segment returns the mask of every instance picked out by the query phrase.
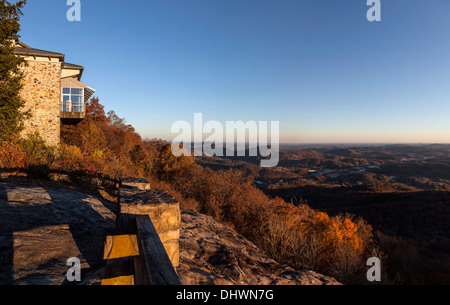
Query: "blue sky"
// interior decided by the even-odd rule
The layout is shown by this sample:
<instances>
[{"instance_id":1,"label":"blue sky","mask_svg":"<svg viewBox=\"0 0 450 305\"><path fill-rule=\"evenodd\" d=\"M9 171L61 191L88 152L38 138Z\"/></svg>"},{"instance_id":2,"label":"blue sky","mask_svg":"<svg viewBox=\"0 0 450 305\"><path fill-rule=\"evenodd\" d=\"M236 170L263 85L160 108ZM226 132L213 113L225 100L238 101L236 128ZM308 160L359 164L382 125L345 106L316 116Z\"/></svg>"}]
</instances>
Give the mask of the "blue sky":
<instances>
[{"instance_id":1,"label":"blue sky","mask_svg":"<svg viewBox=\"0 0 450 305\"><path fill-rule=\"evenodd\" d=\"M450 142L450 2L446 0L382 0L382 22L368 22L366 0L130 0L81 0L81 22L68 22L66 0L29 0L22 19L22 41L34 47L66 54L66 61L86 66L82 81L97 90L96 94L107 111L112 110L132 124L143 137L172 139L170 132L172 123L178 120L193 121L194 112L202 112L204 120L280 121L280 141L305 143L316 142Z\"/></svg>"}]
</instances>

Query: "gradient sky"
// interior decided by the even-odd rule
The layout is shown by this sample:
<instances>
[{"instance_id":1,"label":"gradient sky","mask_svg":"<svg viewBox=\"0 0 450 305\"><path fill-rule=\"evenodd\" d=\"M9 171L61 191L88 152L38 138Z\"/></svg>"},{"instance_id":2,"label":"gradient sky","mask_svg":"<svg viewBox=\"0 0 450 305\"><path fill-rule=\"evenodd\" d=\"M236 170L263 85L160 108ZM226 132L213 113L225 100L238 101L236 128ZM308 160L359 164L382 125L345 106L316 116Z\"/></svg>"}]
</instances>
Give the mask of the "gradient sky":
<instances>
[{"instance_id":1,"label":"gradient sky","mask_svg":"<svg viewBox=\"0 0 450 305\"><path fill-rule=\"evenodd\" d=\"M107 111L112 109L136 128L142 137L172 139L170 132L172 123L178 120L193 121L194 112L202 112L204 120L231 121L280 121L280 138L282 142L423 142L450 142L450 2L446 0L382 0L382 21L370 23L366 18L366 0L183 0L82 0L82 22L68 22L66 0L28 0L22 20L21 40L33 47L67 54L65 61L86 66L82 81L97 90L96 94Z\"/></svg>"}]
</instances>

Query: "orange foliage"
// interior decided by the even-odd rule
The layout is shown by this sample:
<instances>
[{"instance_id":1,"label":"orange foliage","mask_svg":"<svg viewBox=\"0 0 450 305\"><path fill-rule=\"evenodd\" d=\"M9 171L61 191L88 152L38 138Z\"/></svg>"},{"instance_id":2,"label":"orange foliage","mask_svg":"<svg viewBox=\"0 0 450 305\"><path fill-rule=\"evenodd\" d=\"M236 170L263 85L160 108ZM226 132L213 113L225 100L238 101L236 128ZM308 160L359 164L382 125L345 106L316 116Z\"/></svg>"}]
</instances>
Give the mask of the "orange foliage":
<instances>
[{"instance_id":1,"label":"orange foliage","mask_svg":"<svg viewBox=\"0 0 450 305\"><path fill-rule=\"evenodd\" d=\"M82 156L75 159L67 158L67 164L62 164L63 167L68 166L74 161L77 168L82 168L81 164L86 164L85 168L92 172L100 172L111 177L130 176L136 176L140 177L149 176L153 169L153 163L156 157L157 153L155 146L159 145L159 141L145 141L137 134L132 126L126 124L124 119L119 118L112 110L106 114L98 98L93 97L86 106L86 117L80 124L73 126L62 126L61 131L62 142L67 145L73 145L79 148Z\"/></svg>"},{"instance_id":2,"label":"orange foliage","mask_svg":"<svg viewBox=\"0 0 450 305\"><path fill-rule=\"evenodd\" d=\"M26 154L25 150L21 147L20 142L20 137L16 135L12 135L10 141L0 141L0 167L8 169L21 168L25 168L26 164Z\"/></svg>"}]
</instances>

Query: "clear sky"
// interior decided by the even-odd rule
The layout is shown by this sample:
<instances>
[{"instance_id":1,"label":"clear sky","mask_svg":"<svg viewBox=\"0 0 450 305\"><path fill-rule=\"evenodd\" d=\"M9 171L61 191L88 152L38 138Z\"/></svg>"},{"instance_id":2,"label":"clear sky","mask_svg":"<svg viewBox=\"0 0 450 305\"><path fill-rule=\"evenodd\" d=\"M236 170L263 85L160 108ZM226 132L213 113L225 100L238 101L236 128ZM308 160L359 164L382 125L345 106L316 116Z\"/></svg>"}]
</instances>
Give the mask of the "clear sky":
<instances>
[{"instance_id":1,"label":"clear sky","mask_svg":"<svg viewBox=\"0 0 450 305\"><path fill-rule=\"evenodd\" d=\"M382 22L370 22L365 18L368 7L364 0L81 0L81 22L68 22L66 0L28 0L22 20L22 41L33 47L67 54L65 61L86 66L82 81L97 90L96 94L107 111L112 110L132 124L143 137L172 139L170 132L172 123L178 120L193 121L194 112L202 112L204 120L231 121L279 121L281 142L450 142L450 0L381 0Z\"/></svg>"}]
</instances>

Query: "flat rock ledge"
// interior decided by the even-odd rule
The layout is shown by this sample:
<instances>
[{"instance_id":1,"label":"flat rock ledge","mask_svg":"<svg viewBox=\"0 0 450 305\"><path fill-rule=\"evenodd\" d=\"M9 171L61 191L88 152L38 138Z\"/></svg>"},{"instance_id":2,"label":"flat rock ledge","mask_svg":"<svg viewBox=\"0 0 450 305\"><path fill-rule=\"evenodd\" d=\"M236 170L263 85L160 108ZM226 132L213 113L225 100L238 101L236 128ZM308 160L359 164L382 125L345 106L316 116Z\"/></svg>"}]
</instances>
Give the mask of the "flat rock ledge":
<instances>
[{"instance_id":1,"label":"flat rock ledge","mask_svg":"<svg viewBox=\"0 0 450 305\"><path fill-rule=\"evenodd\" d=\"M312 271L296 271L289 267L281 265L267 257L265 253L252 243L226 226L217 222L212 218L190 210L182 210L182 215L180 242L180 266L176 269L183 285L341 285L334 278L322 275Z\"/></svg>"},{"instance_id":2,"label":"flat rock ledge","mask_svg":"<svg viewBox=\"0 0 450 305\"><path fill-rule=\"evenodd\" d=\"M34 186L11 183L0 183L0 285L53 285L70 284L66 279L66 274L69 268L66 263L70 257L80 258L82 277L103 265L103 244L107 235L115 230L115 205L104 201L96 197L69 189Z\"/></svg>"}]
</instances>

